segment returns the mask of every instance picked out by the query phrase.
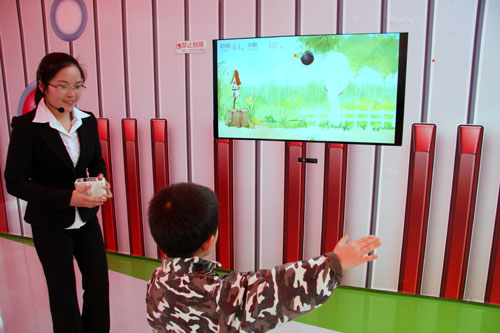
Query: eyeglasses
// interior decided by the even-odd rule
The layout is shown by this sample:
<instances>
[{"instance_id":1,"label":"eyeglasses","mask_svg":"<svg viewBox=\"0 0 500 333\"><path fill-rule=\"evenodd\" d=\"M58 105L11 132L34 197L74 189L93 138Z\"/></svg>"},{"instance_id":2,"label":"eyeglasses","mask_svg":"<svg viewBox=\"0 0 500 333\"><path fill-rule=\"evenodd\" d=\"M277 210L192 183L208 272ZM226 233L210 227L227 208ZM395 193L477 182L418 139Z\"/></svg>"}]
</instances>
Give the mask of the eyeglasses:
<instances>
[{"instance_id":1,"label":"eyeglasses","mask_svg":"<svg viewBox=\"0 0 500 333\"><path fill-rule=\"evenodd\" d=\"M83 84L78 84L74 86L67 85L65 84L55 85L48 83L48 85L53 87L57 89L62 93L66 94L67 93L71 90L71 91L75 91L77 93L81 92L82 90L86 88Z\"/></svg>"}]
</instances>

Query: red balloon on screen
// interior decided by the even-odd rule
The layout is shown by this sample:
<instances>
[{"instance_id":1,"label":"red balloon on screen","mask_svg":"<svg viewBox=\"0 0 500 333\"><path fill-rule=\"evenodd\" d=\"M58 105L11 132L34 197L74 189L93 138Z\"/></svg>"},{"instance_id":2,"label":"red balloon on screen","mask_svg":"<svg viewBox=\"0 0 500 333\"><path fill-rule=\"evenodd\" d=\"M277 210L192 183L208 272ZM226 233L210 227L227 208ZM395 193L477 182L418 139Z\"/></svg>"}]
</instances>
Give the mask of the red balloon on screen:
<instances>
[{"instance_id":1,"label":"red balloon on screen","mask_svg":"<svg viewBox=\"0 0 500 333\"><path fill-rule=\"evenodd\" d=\"M33 89L27 96L24 102L22 110L22 114L28 113L29 112L33 110L35 106L35 95L36 89Z\"/></svg>"}]
</instances>

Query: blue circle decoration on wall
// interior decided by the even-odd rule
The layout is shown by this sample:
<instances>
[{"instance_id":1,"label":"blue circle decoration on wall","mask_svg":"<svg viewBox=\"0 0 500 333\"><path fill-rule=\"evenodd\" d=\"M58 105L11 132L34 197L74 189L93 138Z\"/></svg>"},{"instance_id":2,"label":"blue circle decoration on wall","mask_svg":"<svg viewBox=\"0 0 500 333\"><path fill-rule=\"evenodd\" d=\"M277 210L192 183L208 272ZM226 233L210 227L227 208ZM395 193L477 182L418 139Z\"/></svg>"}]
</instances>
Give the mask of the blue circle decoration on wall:
<instances>
[{"instance_id":1,"label":"blue circle decoration on wall","mask_svg":"<svg viewBox=\"0 0 500 333\"><path fill-rule=\"evenodd\" d=\"M55 0L52 5L50 17L53 30L59 38L65 41L73 41L80 37L85 29L87 21L87 10L83 0Z\"/></svg>"}]
</instances>

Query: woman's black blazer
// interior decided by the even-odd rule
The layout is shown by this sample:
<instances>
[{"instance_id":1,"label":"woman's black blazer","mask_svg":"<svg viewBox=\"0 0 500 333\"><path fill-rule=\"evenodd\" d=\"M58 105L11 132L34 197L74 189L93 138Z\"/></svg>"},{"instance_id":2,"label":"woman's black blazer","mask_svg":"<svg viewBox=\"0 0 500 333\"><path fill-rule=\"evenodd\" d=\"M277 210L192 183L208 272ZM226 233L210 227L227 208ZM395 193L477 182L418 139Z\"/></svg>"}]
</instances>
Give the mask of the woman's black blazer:
<instances>
[{"instance_id":1,"label":"woman's black blazer","mask_svg":"<svg viewBox=\"0 0 500 333\"><path fill-rule=\"evenodd\" d=\"M67 228L75 221L75 209L70 204L75 179L83 177L90 176L97 176L100 172L106 177L106 166L102 157L96 119L92 113L85 112L91 116L82 119L82 124L77 131L80 143L80 157L75 168L58 131L50 127L48 123L34 123L35 110L21 116L12 118L12 131L8 150L5 173L6 186L8 193L27 202L24 218L26 222L38 227L56 230ZM96 214L99 207L91 208L78 208L83 221L96 220Z\"/></svg>"}]
</instances>

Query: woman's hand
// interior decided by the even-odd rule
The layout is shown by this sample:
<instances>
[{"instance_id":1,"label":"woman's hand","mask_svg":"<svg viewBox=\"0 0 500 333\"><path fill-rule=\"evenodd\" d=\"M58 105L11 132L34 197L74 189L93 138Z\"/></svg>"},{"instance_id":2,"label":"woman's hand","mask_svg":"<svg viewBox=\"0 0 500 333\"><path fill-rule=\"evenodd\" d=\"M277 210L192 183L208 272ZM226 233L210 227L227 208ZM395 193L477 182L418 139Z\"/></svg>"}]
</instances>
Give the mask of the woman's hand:
<instances>
[{"instance_id":1,"label":"woman's hand","mask_svg":"<svg viewBox=\"0 0 500 333\"><path fill-rule=\"evenodd\" d=\"M371 235L361 238L350 243L347 242L350 236L346 235L341 238L335 247L333 251L338 257L343 270L351 268L359 265L363 263L371 261L379 257L377 255L366 255L369 253L380 246L381 246L380 238Z\"/></svg>"},{"instance_id":2,"label":"woman's hand","mask_svg":"<svg viewBox=\"0 0 500 333\"><path fill-rule=\"evenodd\" d=\"M89 185L73 190L72 195L70 202L70 206L78 207L93 208L102 205L106 200L105 195L99 198L95 198L87 195L87 191L92 187L92 185Z\"/></svg>"},{"instance_id":3,"label":"woman's hand","mask_svg":"<svg viewBox=\"0 0 500 333\"><path fill-rule=\"evenodd\" d=\"M102 187L106 190L106 194L98 198L96 198L87 195L87 191L93 186L89 185L74 190L71 197L70 206L78 207L93 208L102 205L108 199L114 197L110 190L110 184L106 180L106 184ZM104 178L103 174L99 174L97 179L101 180Z\"/></svg>"},{"instance_id":4,"label":"woman's hand","mask_svg":"<svg viewBox=\"0 0 500 333\"><path fill-rule=\"evenodd\" d=\"M113 195L110 189L111 188L110 183L106 181L106 186L105 184L104 189L106 189L106 195L102 197L106 200L113 197ZM99 174L98 177L99 180L102 180L104 178L103 174Z\"/></svg>"}]
</instances>

